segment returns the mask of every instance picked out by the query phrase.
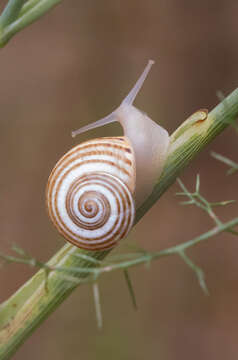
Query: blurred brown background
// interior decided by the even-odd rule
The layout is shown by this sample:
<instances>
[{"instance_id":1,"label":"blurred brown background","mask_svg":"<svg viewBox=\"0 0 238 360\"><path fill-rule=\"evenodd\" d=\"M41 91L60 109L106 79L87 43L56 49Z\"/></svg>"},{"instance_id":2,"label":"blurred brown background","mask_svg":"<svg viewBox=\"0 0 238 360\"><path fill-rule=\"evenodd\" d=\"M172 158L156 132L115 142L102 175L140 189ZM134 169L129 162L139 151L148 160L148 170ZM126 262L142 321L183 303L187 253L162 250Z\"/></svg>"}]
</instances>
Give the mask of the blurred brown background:
<instances>
[{"instance_id":1,"label":"blurred brown background","mask_svg":"<svg viewBox=\"0 0 238 360\"><path fill-rule=\"evenodd\" d=\"M1 74L0 115L1 206L0 210L1 238L0 251L7 253L14 242L45 262L64 242L51 226L45 211L44 192L47 178L54 164L62 154L79 141L97 136L122 134L119 125L113 125L93 131L75 139L69 135L72 130L106 115L118 104L134 83L149 58L157 61L136 102L137 107L142 109L171 132L193 112L202 107L213 108L218 101L215 91L220 90L226 95L238 85L238 2L234 1L136 0L125 1L113 0L92 1L68 0L61 4L39 21L16 36L0 53ZM238 345L238 284L237 239L227 233L193 249L190 253L195 262L204 269L211 296L206 297L199 287L195 276L179 258L173 257L154 262L148 271L142 267L133 269L131 273L135 288L139 310L134 311L121 273L112 273L101 278L101 290L104 325L102 332L97 331L91 287L86 285L78 289L27 341L13 358L14 360L31 359L83 359L87 360L102 359L161 359L165 360L200 359L237 359ZM211 220L198 209L180 206L174 194L180 188L175 184L150 211L132 233L131 239L147 249L156 250L188 240L214 226ZM226 167L209 156L212 149L237 161L237 136L233 130L227 130L196 158L181 178L190 189L194 186L196 173L200 172L202 193L211 201L237 199L237 176L225 177ZM4 300L35 272L24 265L9 265L0 270L0 301ZM237 215L237 204L218 210L221 219L228 220Z\"/></svg>"}]
</instances>

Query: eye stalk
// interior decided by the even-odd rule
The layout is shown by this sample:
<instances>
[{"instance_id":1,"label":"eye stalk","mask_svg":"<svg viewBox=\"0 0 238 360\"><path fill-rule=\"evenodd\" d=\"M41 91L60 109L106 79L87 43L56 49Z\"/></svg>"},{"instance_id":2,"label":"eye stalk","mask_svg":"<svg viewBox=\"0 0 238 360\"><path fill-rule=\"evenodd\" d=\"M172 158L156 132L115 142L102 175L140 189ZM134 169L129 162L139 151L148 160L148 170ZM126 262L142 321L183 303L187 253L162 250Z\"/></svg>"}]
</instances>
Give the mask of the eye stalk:
<instances>
[{"instance_id":1,"label":"eye stalk","mask_svg":"<svg viewBox=\"0 0 238 360\"><path fill-rule=\"evenodd\" d=\"M76 137L75 136L95 128L103 126L107 124L115 122L120 120L118 117L118 110L124 105L132 106L134 101L144 82L154 62L153 60L149 60L143 72L139 78L136 83L128 94L123 100L119 107L110 114L104 118L100 119L93 123L80 128L80 129L76 130L72 132L72 137Z\"/></svg>"},{"instance_id":2,"label":"eye stalk","mask_svg":"<svg viewBox=\"0 0 238 360\"><path fill-rule=\"evenodd\" d=\"M135 176L136 180L135 184L135 195L136 208L142 204L152 191L156 181L163 169L167 157L169 144L170 140L168 132L151 119L143 112L136 108L133 104L137 95L141 88L154 62L155 61L149 60L144 70L133 87L117 108L109 115L91 124L85 126L71 133L75 136L89 130L117 121L123 126L124 138L130 143L135 161Z\"/></svg>"}]
</instances>

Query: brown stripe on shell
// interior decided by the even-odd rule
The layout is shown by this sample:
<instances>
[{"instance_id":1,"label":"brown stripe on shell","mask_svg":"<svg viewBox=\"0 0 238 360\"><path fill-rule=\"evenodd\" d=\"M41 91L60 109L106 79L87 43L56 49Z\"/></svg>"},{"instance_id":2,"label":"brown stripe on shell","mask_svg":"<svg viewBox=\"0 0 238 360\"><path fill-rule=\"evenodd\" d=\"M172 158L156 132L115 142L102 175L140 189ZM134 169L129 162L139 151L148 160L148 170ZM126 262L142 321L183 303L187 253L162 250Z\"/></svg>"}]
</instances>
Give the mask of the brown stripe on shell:
<instances>
[{"instance_id":1,"label":"brown stripe on shell","mask_svg":"<svg viewBox=\"0 0 238 360\"><path fill-rule=\"evenodd\" d=\"M124 230L123 232L117 240L114 240L110 238L105 240L105 242L101 242L98 244L90 244L90 239L88 239L89 243L87 244L81 243L73 238L70 238L68 234L66 234L62 228L58 226L57 222L53 221L53 218L52 220L56 226L59 232L75 245L81 247L85 249L94 250L100 250L105 249L109 247L114 247L112 246L117 244L115 243L120 240L128 231L128 227L130 226L131 222L131 214L129 211L129 215L127 219L125 217L123 218L121 223L121 227L123 227L125 223L125 221L127 221L127 225ZM127 191L123 194L126 196L128 204L130 204L130 200ZM113 235L115 239L120 233L120 229L118 229L118 231L114 234ZM122 201L123 210L125 211L126 208L125 201ZM114 226L114 229L117 225L119 220L119 216ZM119 209L119 201L117 197L116 196L118 207ZM120 190L122 189L123 190L122 184L118 184L120 185ZM94 177L101 181L100 175L99 177ZM111 186L113 185L113 181L109 181ZM58 218L61 219L59 213L57 213ZM53 212L51 210L51 214L54 216ZM103 237L108 236L105 233ZM64 227L66 226L63 223ZM96 238L93 240L97 240ZM101 237L97 238L100 239ZM121 191L118 192L121 193Z\"/></svg>"},{"instance_id":2,"label":"brown stripe on shell","mask_svg":"<svg viewBox=\"0 0 238 360\"><path fill-rule=\"evenodd\" d=\"M111 138L103 138L87 141L75 147L61 158L53 169L48 181L46 192L48 212L52 221L60 233L73 244L84 249L101 250L115 246L117 241L124 237L127 233L132 221L130 210L128 213L128 218L125 217L121 219L121 223L120 228L126 227L121 235L119 228L114 235L114 240L110 238L98 244L90 244L90 238L84 238L89 241L87 245L79 242L65 233L63 227L66 227L63 223L59 226L58 221L59 218L61 223L60 213L58 212L56 199L57 199L59 188L63 181L70 171L80 166L82 166L88 163L107 163L111 166L113 166L127 175L130 179L135 178L135 171L134 164L123 154L124 152L133 153L129 142L123 137L115 137ZM117 163L105 160L85 160L81 163L77 164L70 168L66 172L59 182L56 189L54 203L53 207L51 199L59 171L63 171L73 161L77 160L77 158L97 155L95 154L112 156L116 156L118 160L123 162L132 167L131 172L126 171L124 168L119 167ZM131 207L131 200L127 192L123 190L123 188L120 183L120 188L119 192L121 197L121 191L123 191L125 198L122 202L123 211L125 212L126 207L126 203ZM118 150L116 154L111 151L106 150L98 151L89 149L100 147L110 148ZM118 218L114 225L113 230L118 225L119 217ZM116 198L118 208L120 204L117 196ZM123 185L130 189L129 183ZM90 150L82 154L85 149ZM67 229L71 234L75 236L69 229ZM109 232L103 235L103 237L107 236ZM115 240L119 234L120 236L117 240ZM102 239L102 237L98 237L97 239ZM62 165L62 169L58 168ZM91 170L88 174L92 174ZM54 210L55 209L56 216L55 217ZM70 156L72 158L67 160ZM134 161L133 156L131 159Z\"/></svg>"},{"instance_id":3,"label":"brown stripe on shell","mask_svg":"<svg viewBox=\"0 0 238 360\"><path fill-rule=\"evenodd\" d=\"M88 163L105 163L112 166L116 167L125 174L125 175L130 176L130 173L126 170L122 168L118 168L116 164L111 161L103 160L85 160L87 161L77 164L76 164L67 170L64 175L59 182L60 186L63 180L64 180L65 176L67 176L69 172L79 167L83 166ZM54 179L53 176L55 174L52 174L52 179L53 180L49 179L49 194L51 195L53 188L54 185L57 179ZM52 184L51 186L50 182L51 180ZM57 196L57 192L56 190L56 194ZM57 189L59 186L58 184ZM68 165L67 163L66 165Z\"/></svg>"},{"instance_id":4,"label":"brown stripe on shell","mask_svg":"<svg viewBox=\"0 0 238 360\"><path fill-rule=\"evenodd\" d=\"M135 177L135 170L133 165L132 162L125 157L118 156L118 154L116 154L118 159L122 161L128 165L131 166L131 173L122 167L120 166L119 168L118 164L111 161L102 159L103 160L86 160L83 162L79 164L77 164L77 166L81 166L86 164L89 163L97 163L99 162L104 163L108 163L107 164L115 167L120 171L129 177ZM64 170L64 169L74 160L70 159L66 162L60 160L56 165L52 171L49 178L48 183L51 182L54 184L57 179L57 177L54 181L53 179L54 176L58 176L57 172L60 165L61 166L65 162L64 166L60 171ZM106 152L102 151L101 153L96 151L95 152L95 156L97 152L100 155L109 155L107 156L116 155L111 152ZM90 155L90 153L84 153L82 157ZM78 159L80 156L80 152L76 151L74 153L78 152ZM92 151L91 155L94 155ZM134 176L133 174L134 171Z\"/></svg>"},{"instance_id":5,"label":"brown stripe on shell","mask_svg":"<svg viewBox=\"0 0 238 360\"><path fill-rule=\"evenodd\" d=\"M71 171L78 167L83 166L86 164L91 163L105 163L116 168L130 178L132 176L134 176L131 173L122 167L119 167L118 164L108 160L103 160L105 159L99 160L93 159L91 160L86 160L78 164L76 164L67 171L64 175L64 177ZM58 174L54 174L57 172L59 163L58 163L52 171L48 181L48 190L51 197L52 190L57 179ZM64 170L72 161L72 159L71 159L64 164L64 168L60 169L60 171ZM62 180L61 178L61 182L62 184ZM55 180L54 178L55 175Z\"/></svg>"},{"instance_id":6,"label":"brown stripe on shell","mask_svg":"<svg viewBox=\"0 0 238 360\"><path fill-rule=\"evenodd\" d=\"M73 238L69 237L68 233L69 233L73 236L75 236L75 234L67 227L66 226L62 220L58 210L57 203L57 196L55 196L54 201L54 205L55 211L57 215L57 218L56 218L52 209L54 209L53 208L50 201L49 207L51 208L51 218L53 223L57 228L58 231L68 240L76 245L80 242L78 241ZM88 240L88 238L85 238L81 237L81 239L86 240ZM93 238L96 240L102 238L100 237L98 238ZM67 234L64 230L65 228L68 232ZM59 221L61 224L61 226L58 225ZM119 218L116 223L117 225L119 220ZM117 206L118 204L118 199L117 201ZM82 246L81 246L81 247L85 248Z\"/></svg>"},{"instance_id":7,"label":"brown stripe on shell","mask_svg":"<svg viewBox=\"0 0 238 360\"><path fill-rule=\"evenodd\" d=\"M59 219L62 225L62 227L66 228L68 232L72 234L73 235L75 235L71 230L67 228L61 219L58 209L57 204L57 196L55 196L54 207L57 214L58 219ZM116 195L115 192L110 189L109 188L109 187L104 184L105 188L106 188L112 192L116 199L117 205L117 209L119 209L119 202L117 196L114 195ZM94 240L98 240L102 239L102 237L95 237ZM87 240L90 238L82 237L81 238L81 239L86 240ZM106 237L110 232L109 232L105 234L104 235L103 237ZM115 224L116 225L118 224L119 218L118 218ZM117 190L121 196L121 191L117 189ZM67 235L65 232L65 237L67 237ZM98 180L101 180L99 177ZM127 199L128 200L129 200L128 196ZM56 193L57 195L57 192ZM115 229L115 226L114 227Z\"/></svg>"},{"instance_id":8,"label":"brown stripe on shell","mask_svg":"<svg viewBox=\"0 0 238 360\"><path fill-rule=\"evenodd\" d=\"M81 245L79 246L86 249L92 249L96 250L97 249L108 248L109 244L111 244L110 247L114 245L112 244L115 243L121 239L123 235L124 235L128 232L128 228L130 224L131 221L130 216L127 221L127 226L122 234L119 239L116 240L116 241L111 238L105 240L105 242L101 242L98 244L90 244L90 239L87 241L89 241L88 244L81 243L73 238L70 238L63 230L63 229L58 227L58 229L62 235L66 237L71 242L77 246ZM121 232L119 231L118 231L114 234L114 238ZM123 220L121 226L124 226L125 220L126 219L121 219ZM115 225L116 227L118 223L118 220ZM104 235L109 235L107 234L106 234ZM105 245L105 246L103 245L104 243Z\"/></svg>"},{"instance_id":9,"label":"brown stripe on shell","mask_svg":"<svg viewBox=\"0 0 238 360\"><path fill-rule=\"evenodd\" d=\"M102 156L109 156L114 157L115 155L112 151L100 151L94 150L89 152L83 153L82 157L84 158L85 157L97 155ZM127 165L132 166L132 161L127 158L124 156L119 155L119 153L116 153L116 157L118 161L119 160L122 161L127 164Z\"/></svg>"},{"instance_id":10,"label":"brown stripe on shell","mask_svg":"<svg viewBox=\"0 0 238 360\"><path fill-rule=\"evenodd\" d=\"M48 181L47 187L47 191L48 197L51 197L52 196L52 192L54 188L56 180L57 180L55 173L58 169L58 167L63 161L66 157L66 156L60 160L56 165L51 174ZM96 160L89 160L85 162L83 162L80 164L75 164L75 166L70 168L65 174L64 176L65 176L73 169L79 166L82 166L86 164L84 163L90 163L88 162L95 163L100 162L104 163L108 163L109 165L117 167L117 168L129 177L132 175L123 168L119 167L118 166L118 165L112 162L108 162L105 160L100 160L102 161ZM65 164L65 168L66 167L70 164L71 160L70 160ZM49 209L49 215L52 216L53 216L52 211L53 210ZM80 149L78 145L77 149L75 149L75 153L76 152ZM63 179L61 179L60 183L62 183ZM92 145L94 144L90 144L90 148ZM126 157L124 161L127 160ZM84 156L86 156L85 153ZM57 197L57 192L56 195Z\"/></svg>"},{"instance_id":11,"label":"brown stripe on shell","mask_svg":"<svg viewBox=\"0 0 238 360\"><path fill-rule=\"evenodd\" d=\"M86 141L78 145L73 148L62 157L62 159L66 157L69 155L74 153L74 149L80 150L84 150L93 147L93 148L96 147L103 146L108 147L112 146L114 148L119 150L124 151L125 148L130 148L131 145L129 144L128 140L124 139L124 145L123 143L118 141L117 137L112 138L108 138L104 137L106 138L97 138L92 140Z\"/></svg>"},{"instance_id":12,"label":"brown stripe on shell","mask_svg":"<svg viewBox=\"0 0 238 360\"><path fill-rule=\"evenodd\" d=\"M72 203L74 194L78 187L82 182L81 179L77 179L80 181L77 181L73 184L72 185L67 193L66 200L66 209L68 214L71 219L75 224L76 225L84 229L92 230L98 228L99 226L102 227L107 221L109 217L109 211L106 212L104 218L100 220L101 221L97 223L93 223L94 227L85 224L76 217L73 211L71 211L72 207L71 205ZM86 191L84 195L84 197L92 198L93 196L97 197L97 192L95 191ZM101 201L103 204L105 209L109 209L109 202L106 197L100 194L102 197L102 201ZM84 216L88 218L93 218L95 215L90 216L89 214L85 214ZM82 203L83 199L80 198ZM84 212L79 210L81 209L78 210L82 213ZM82 186L84 185L83 183Z\"/></svg>"},{"instance_id":13,"label":"brown stripe on shell","mask_svg":"<svg viewBox=\"0 0 238 360\"><path fill-rule=\"evenodd\" d=\"M107 142L107 138L100 138L83 142L83 143L76 146L69 151L59 160L55 166L52 171L52 173L68 158L72 155L73 155L81 151L86 149L98 147L100 146L111 147L118 150L125 151L128 153L132 153L132 150L130 149L130 145L127 140L124 139L126 146L121 146L121 143L117 144L114 143L117 139L117 137L114 138L111 138L112 142ZM105 142L101 140L105 139ZM97 140L97 143L94 142Z\"/></svg>"}]
</instances>

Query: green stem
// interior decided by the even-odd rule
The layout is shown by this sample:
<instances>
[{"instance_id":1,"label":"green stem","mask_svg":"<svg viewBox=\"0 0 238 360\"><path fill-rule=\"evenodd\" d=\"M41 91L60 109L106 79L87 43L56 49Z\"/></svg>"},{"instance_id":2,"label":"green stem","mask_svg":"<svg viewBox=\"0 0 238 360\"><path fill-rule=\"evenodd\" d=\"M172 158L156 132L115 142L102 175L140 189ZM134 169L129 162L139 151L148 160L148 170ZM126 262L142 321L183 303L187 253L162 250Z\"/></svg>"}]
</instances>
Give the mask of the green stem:
<instances>
[{"instance_id":1,"label":"green stem","mask_svg":"<svg viewBox=\"0 0 238 360\"><path fill-rule=\"evenodd\" d=\"M41 2L43 0L28 0L24 5L21 10L19 14L19 17L23 16L26 13Z\"/></svg>"},{"instance_id":2,"label":"green stem","mask_svg":"<svg viewBox=\"0 0 238 360\"><path fill-rule=\"evenodd\" d=\"M209 143L229 125L233 123L235 118L238 116L238 89L236 89L226 98L215 107L209 114L207 119L203 122L191 122L191 127L187 121L178 128L171 137L172 144L169 156L167 160L165 168L162 175L158 181L158 184L154 187L154 191L137 212L137 221L139 221L142 217L153 205L157 200L176 179L187 164L189 164L194 157ZM177 138L177 133L182 131L183 127L187 129Z\"/></svg>"},{"instance_id":3,"label":"green stem","mask_svg":"<svg viewBox=\"0 0 238 360\"><path fill-rule=\"evenodd\" d=\"M3 28L5 27L15 20L16 20L21 9L26 0L9 0L0 17L0 27Z\"/></svg>"},{"instance_id":4,"label":"green stem","mask_svg":"<svg viewBox=\"0 0 238 360\"><path fill-rule=\"evenodd\" d=\"M19 14L18 18L14 19L15 21L8 23L1 29L0 38L0 47L5 46L8 41L18 32L29 25L37 20L50 10L53 7L60 3L63 0L31 0L26 3L23 7Z\"/></svg>"},{"instance_id":5,"label":"green stem","mask_svg":"<svg viewBox=\"0 0 238 360\"><path fill-rule=\"evenodd\" d=\"M199 236L193 239L186 242L159 252L158 254L155 254L155 257L159 255L167 255L179 253L184 252L189 248L194 246L202 242L223 232L234 227L234 226L238 225L238 218L236 218L228 222L215 227L214 228Z\"/></svg>"},{"instance_id":6,"label":"green stem","mask_svg":"<svg viewBox=\"0 0 238 360\"><path fill-rule=\"evenodd\" d=\"M46 285L44 268L39 271L0 307L0 360L8 359L39 325L45 319L53 312L76 287L76 283L70 280L70 275L83 281L86 277L90 276L90 267L95 267L95 262L90 259L103 260L109 251L97 252L90 252L81 250L71 245L67 244L47 263L47 267L61 267L69 270L66 273L69 278L62 276L62 273L58 271L51 271L48 276ZM189 118L171 137L170 149L164 170L160 178L155 185L154 191L143 205L137 211L136 221L137 223L174 181L181 172L201 150L229 125L238 114L238 88L221 103L211 111L205 120L194 120L194 117ZM195 239L192 244L187 243L185 247L178 246L178 250L185 250L191 245L195 245L199 240ZM214 235L218 231L216 227L210 235ZM78 268L84 269L81 272L77 271Z\"/></svg>"}]
</instances>

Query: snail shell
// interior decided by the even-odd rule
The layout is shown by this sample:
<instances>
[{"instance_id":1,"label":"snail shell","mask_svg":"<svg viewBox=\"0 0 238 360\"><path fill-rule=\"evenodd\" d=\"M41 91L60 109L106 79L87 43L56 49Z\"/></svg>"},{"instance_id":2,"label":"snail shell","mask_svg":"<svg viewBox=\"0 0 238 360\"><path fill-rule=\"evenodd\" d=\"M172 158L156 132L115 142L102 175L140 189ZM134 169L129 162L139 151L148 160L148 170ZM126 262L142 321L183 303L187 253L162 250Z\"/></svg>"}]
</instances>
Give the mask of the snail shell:
<instances>
[{"instance_id":1,"label":"snail shell","mask_svg":"<svg viewBox=\"0 0 238 360\"><path fill-rule=\"evenodd\" d=\"M96 139L84 142L66 153L55 166L49 178L47 189L47 201L49 214L51 219L58 230L65 238L75 245L81 248L91 250L102 250L113 246L122 238L126 236L133 224L135 213L134 199L132 195L135 188L135 168L133 152L129 143L124 137L113 137Z\"/></svg>"},{"instance_id":2,"label":"snail shell","mask_svg":"<svg viewBox=\"0 0 238 360\"><path fill-rule=\"evenodd\" d=\"M144 71L132 89L117 109L107 116L74 132L73 135L116 121L120 122L123 128L125 137L117 137L98 138L84 142L75 147L64 155L55 166L49 178L46 193L46 199L49 215L53 223L61 234L70 242L80 248L90 250L103 250L113 248L118 241L126 236L134 224L135 208L141 205L152 191L155 181L162 171L168 151L169 137L167 131L158 125L145 114L133 106L133 102L145 79L153 63L149 61Z\"/></svg>"}]
</instances>

